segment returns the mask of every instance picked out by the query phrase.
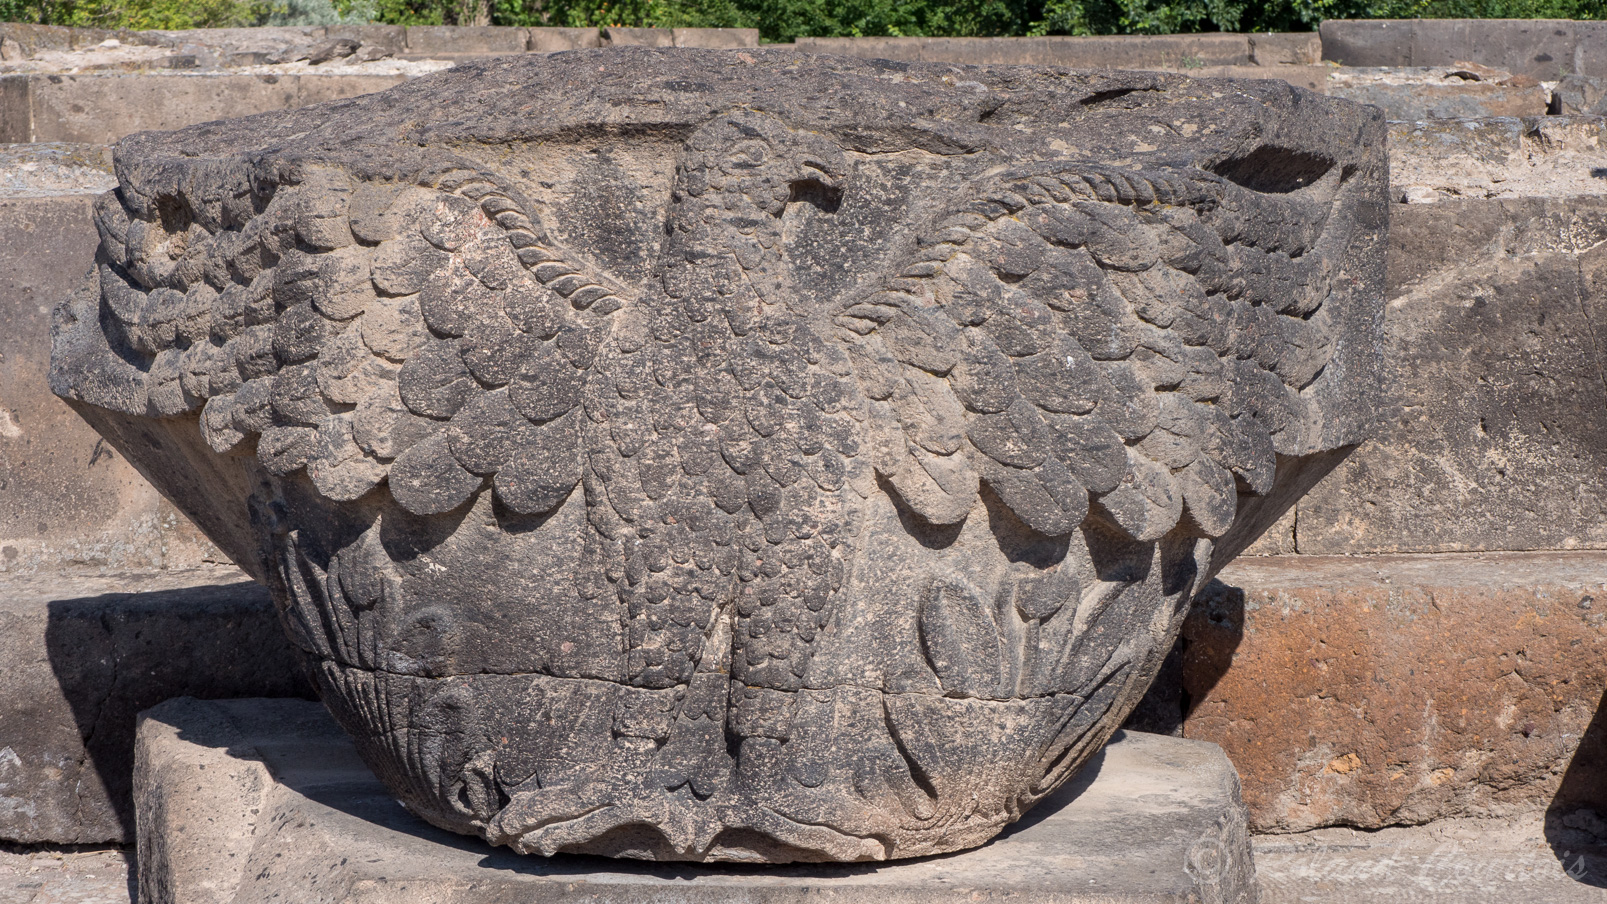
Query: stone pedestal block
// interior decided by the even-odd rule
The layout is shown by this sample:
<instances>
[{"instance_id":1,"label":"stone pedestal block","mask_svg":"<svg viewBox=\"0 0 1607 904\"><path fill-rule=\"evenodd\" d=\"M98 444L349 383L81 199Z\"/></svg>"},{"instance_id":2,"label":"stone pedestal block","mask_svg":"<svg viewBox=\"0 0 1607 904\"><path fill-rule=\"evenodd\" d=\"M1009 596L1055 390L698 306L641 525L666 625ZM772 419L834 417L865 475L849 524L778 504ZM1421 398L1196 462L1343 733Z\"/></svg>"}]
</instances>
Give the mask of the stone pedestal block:
<instances>
[{"instance_id":1,"label":"stone pedestal block","mask_svg":"<svg viewBox=\"0 0 1607 904\"><path fill-rule=\"evenodd\" d=\"M475 902L815 902L901 904L1012 900L1040 902L1253 902L1254 871L1235 771L1214 744L1136 733L1120 733L1080 775L986 847L961 854L896 864L766 867L655 865L573 855L528 858L432 827L403 809L361 762L351 742L317 704L278 700L199 701L179 698L142 714L137 771L141 900L147 904L199 904L203 902Z\"/></svg>"},{"instance_id":2,"label":"stone pedestal block","mask_svg":"<svg viewBox=\"0 0 1607 904\"><path fill-rule=\"evenodd\" d=\"M0 840L30 843L91 843L132 840L133 813L129 795L136 713L171 697L285 696L309 693L290 646L282 636L265 590L230 567L98 576L40 574L0 578Z\"/></svg>"},{"instance_id":3,"label":"stone pedestal block","mask_svg":"<svg viewBox=\"0 0 1607 904\"><path fill-rule=\"evenodd\" d=\"M1185 735L1222 744L1244 777L1245 796L1258 831L1287 832L1339 824L1371 828L1457 817L1498 817L1543 811L1607 810L1607 713L1600 712L1607 681L1601 651L1607 643L1607 554L1596 552L1347 557L1290 556L1240 559L1203 593L1184 628L1183 685L1192 708Z\"/></svg>"}]
</instances>

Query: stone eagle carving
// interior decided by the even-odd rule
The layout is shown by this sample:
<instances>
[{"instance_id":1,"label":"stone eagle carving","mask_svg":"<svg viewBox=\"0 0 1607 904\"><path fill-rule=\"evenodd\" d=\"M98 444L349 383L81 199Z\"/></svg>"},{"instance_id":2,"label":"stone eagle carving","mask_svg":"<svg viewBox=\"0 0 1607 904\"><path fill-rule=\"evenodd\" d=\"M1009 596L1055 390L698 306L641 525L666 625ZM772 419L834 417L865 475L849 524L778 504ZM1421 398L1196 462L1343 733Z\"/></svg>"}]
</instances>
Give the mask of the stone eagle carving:
<instances>
[{"instance_id":1,"label":"stone eagle carving","mask_svg":"<svg viewBox=\"0 0 1607 904\"><path fill-rule=\"evenodd\" d=\"M876 119L827 114L784 84L796 72L865 101L886 74L871 64L770 53L733 55L591 52L465 68L366 99L129 140L117 151L121 185L95 208L102 239L96 279L60 312L52 383L247 569L268 583L329 704L380 776L426 819L528 852L576 851L660 859L867 860L951 851L984 842L1071 775L1107 739L1156 673L1194 591L1365 433L1373 403L1383 175L1381 122L1362 109L1265 83L1236 107L1175 76L1045 74L1065 99L1032 96L1020 71L911 67L887 105L943 94L930 110ZM599 75L625 59L673 109L606 116L633 95ZM595 104L540 117L510 111L509 81L546 100L567 83ZM1111 148L1163 116L1177 119L1170 148L1118 158ZM419 123L460 106L499 126L445 140ZM1238 116L1255 128L1190 145L1188 128Z\"/></svg>"}]
</instances>

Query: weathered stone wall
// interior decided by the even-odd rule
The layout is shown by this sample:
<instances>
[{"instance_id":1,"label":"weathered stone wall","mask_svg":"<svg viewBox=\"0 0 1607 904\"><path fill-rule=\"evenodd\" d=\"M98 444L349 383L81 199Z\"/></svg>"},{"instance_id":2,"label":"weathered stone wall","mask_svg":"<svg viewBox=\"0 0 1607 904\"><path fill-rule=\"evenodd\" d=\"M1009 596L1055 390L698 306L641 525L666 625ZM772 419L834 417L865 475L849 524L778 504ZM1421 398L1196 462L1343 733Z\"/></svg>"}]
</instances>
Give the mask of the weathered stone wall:
<instances>
[{"instance_id":1,"label":"weathered stone wall","mask_svg":"<svg viewBox=\"0 0 1607 904\"><path fill-rule=\"evenodd\" d=\"M1544 80L1557 79L1567 74L1607 75L1607 22L1560 20L1336 20L1324 22L1320 27L1322 59L1352 67L1455 66L1469 60Z\"/></svg>"}]
</instances>

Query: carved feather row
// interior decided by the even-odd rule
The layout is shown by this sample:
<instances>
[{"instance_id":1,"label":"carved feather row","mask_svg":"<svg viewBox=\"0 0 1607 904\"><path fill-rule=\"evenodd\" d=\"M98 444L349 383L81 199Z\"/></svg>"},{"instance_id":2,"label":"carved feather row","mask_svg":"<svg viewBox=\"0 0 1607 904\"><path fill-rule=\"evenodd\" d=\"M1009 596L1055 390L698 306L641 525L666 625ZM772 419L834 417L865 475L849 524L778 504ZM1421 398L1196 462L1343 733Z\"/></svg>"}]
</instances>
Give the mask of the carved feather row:
<instances>
[{"instance_id":1,"label":"carved feather row","mask_svg":"<svg viewBox=\"0 0 1607 904\"><path fill-rule=\"evenodd\" d=\"M340 171L301 170L285 185L238 185L236 193L250 197L213 211L180 192L137 213L111 194L101 199L95 216L104 241L100 274L107 333L145 373L148 414L172 417L199 410L205 440L219 453L255 444L264 468L281 476L304 468L319 492L334 500L352 500L385 483L400 505L420 515L455 509L490 482L503 504L523 514L549 511L572 490L581 476L574 410L622 291L566 257L508 190L476 171L450 168L416 184L356 182Z\"/></svg>"},{"instance_id":2,"label":"carved feather row","mask_svg":"<svg viewBox=\"0 0 1607 904\"><path fill-rule=\"evenodd\" d=\"M1319 311L1326 293L1324 256L1345 237L1281 225L1313 222L1308 199L1268 199L1203 172L1134 173L1061 163L991 180L958 210L940 219L884 288L850 305L836 318L880 422L877 467L905 503L924 518L941 525L965 518L983 484L1034 530L1057 536L1075 529L1090 512L1142 541L1156 539L1188 517L1199 534L1216 537L1233 522L1239 489L1258 494L1270 489L1277 453L1301 454L1310 415L1299 391L1317 378L1332 349Z\"/></svg>"}]
</instances>

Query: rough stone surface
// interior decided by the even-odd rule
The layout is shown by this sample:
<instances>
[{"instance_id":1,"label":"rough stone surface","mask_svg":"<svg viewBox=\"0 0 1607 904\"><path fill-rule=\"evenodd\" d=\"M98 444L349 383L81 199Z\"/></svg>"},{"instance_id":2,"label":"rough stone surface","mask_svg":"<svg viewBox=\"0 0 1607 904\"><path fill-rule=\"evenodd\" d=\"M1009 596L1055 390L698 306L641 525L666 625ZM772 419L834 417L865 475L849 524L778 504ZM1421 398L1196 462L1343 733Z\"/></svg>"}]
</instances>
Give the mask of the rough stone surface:
<instances>
[{"instance_id":1,"label":"rough stone surface","mask_svg":"<svg viewBox=\"0 0 1607 904\"><path fill-rule=\"evenodd\" d=\"M1254 841L1261 904L1400 904L1404 902L1452 902L1456 904L1511 904L1517 900L1552 904L1597 904L1607 898L1607 853L1600 838L1565 839L1557 821L1536 815L1508 820L1450 819L1419 827L1399 827L1367 832L1335 828L1291 835L1259 836Z\"/></svg>"},{"instance_id":2,"label":"rough stone surface","mask_svg":"<svg viewBox=\"0 0 1607 904\"><path fill-rule=\"evenodd\" d=\"M1553 101L1550 112L1557 115L1590 115L1599 116L1607 114L1607 77L1597 77L1572 75L1559 81L1553 92Z\"/></svg>"},{"instance_id":3,"label":"rough stone surface","mask_svg":"<svg viewBox=\"0 0 1607 904\"><path fill-rule=\"evenodd\" d=\"M1607 667L1598 653L1607 637L1607 555L1598 551L1410 556L1241 558L1202 594L1184 628L1183 685L1191 711L1184 735L1221 744L1240 771L1255 830L1286 832L1338 824L1372 828L1454 817L1486 817L1587 808L1607 813L1607 714L1597 714L1607 690Z\"/></svg>"},{"instance_id":4,"label":"rough stone surface","mask_svg":"<svg viewBox=\"0 0 1607 904\"><path fill-rule=\"evenodd\" d=\"M0 107L8 111L0 119L0 141L108 144L136 131L169 129L250 112L291 109L305 105L374 92L402 82L408 76L394 73L377 75L281 74L146 74L136 79L120 74L91 73L75 75L0 75Z\"/></svg>"},{"instance_id":5,"label":"rough stone surface","mask_svg":"<svg viewBox=\"0 0 1607 904\"><path fill-rule=\"evenodd\" d=\"M1323 59L1347 66L1370 67L1407 66L1456 66L1467 60L1544 80L1555 80L1569 74L1607 76L1607 21L1464 19L1417 19L1413 20L1327 20L1319 26Z\"/></svg>"},{"instance_id":6,"label":"rough stone surface","mask_svg":"<svg viewBox=\"0 0 1607 904\"><path fill-rule=\"evenodd\" d=\"M1390 123L1391 191L1393 201L1409 204L1490 199L1601 198L1607 194L1607 119L1601 116L1496 117L1472 120L1437 120ZM1452 253L1446 259L1463 260Z\"/></svg>"},{"instance_id":7,"label":"rough stone surface","mask_svg":"<svg viewBox=\"0 0 1607 904\"><path fill-rule=\"evenodd\" d=\"M1390 239L1385 358L1395 402L1374 441L1357 452L1299 504L1296 532L1299 552L1312 554L1597 548L1607 546L1607 420L1600 415L1607 349L1607 198L1458 200L1394 207Z\"/></svg>"},{"instance_id":8,"label":"rough stone surface","mask_svg":"<svg viewBox=\"0 0 1607 904\"><path fill-rule=\"evenodd\" d=\"M0 453L0 574L69 567L140 569L198 565L221 554L117 453L49 390L47 383L50 310L92 268L97 237L92 218L92 196L46 195L43 191L87 179L105 180L106 174L69 163L94 157L82 149L54 149L62 153L12 150L0 156L17 163L16 177L5 179L25 197L0 194L0 324ZM31 175L22 169L31 163L38 166Z\"/></svg>"},{"instance_id":9,"label":"rough stone surface","mask_svg":"<svg viewBox=\"0 0 1607 904\"><path fill-rule=\"evenodd\" d=\"M1536 79L1478 66L1465 65L1446 67L1372 69L1339 69L1329 75L1326 87L1327 94L1382 107L1388 119L1395 121L1535 116L1546 115L1552 96Z\"/></svg>"},{"instance_id":10,"label":"rough stone surface","mask_svg":"<svg viewBox=\"0 0 1607 904\"><path fill-rule=\"evenodd\" d=\"M1270 82L1198 82L1174 76L868 63L785 52L721 53L633 49L476 63L363 100L125 140L117 149L120 192L99 202L100 274L60 309L52 386L138 464L237 561L272 587L295 641L318 660L321 693L376 771L425 819L529 852L577 851L646 858L790 861L901 858L980 845L1069 778L1117 726L1158 669L1193 592L1362 438L1375 416L1385 165L1378 112Z\"/></svg>"},{"instance_id":11,"label":"rough stone surface","mask_svg":"<svg viewBox=\"0 0 1607 904\"><path fill-rule=\"evenodd\" d=\"M29 848L0 845L0 904L134 904L132 876L133 849Z\"/></svg>"},{"instance_id":12,"label":"rough stone surface","mask_svg":"<svg viewBox=\"0 0 1607 904\"><path fill-rule=\"evenodd\" d=\"M232 568L97 575L50 573L0 578L0 840L69 844L133 840L130 789L136 713L170 697L291 696L309 693L292 648L283 638L265 591Z\"/></svg>"},{"instance_id":13,"label":"rough stone surface","mask_svg":"<svg viewBox=\"0 0 1607 904\"><path fill-rule=\"evenodd\" d=\"M145 904L212 902L513 902L790 902L813 901L927 904L1022 898L1054 904L1109 902L1252 902L1254 874L1233 768L1215 745L1134 733L1118 734L1079 777L1044 802L1030 817L982 849L951 857L895 865L735 868L639 865L568 855L533 861L437 830L402 809L356 755L351 743L318 705L286 701L202 702L176 699L143 714L139 736L140 888Z\"/></svg>"},{"instance_id":14,"label":"rough stone surface","mask_svg":"<svg viewBox=\"0 0 1607 904\"><path fill-rule=\"evenodd\" d=\"M11 199L80 194L97 194L115 187L110 148L102 145L39 143L20 145L0 145L0 198ZM82 238L93 240L97 238L92 228ZM84 258L83 269L87 270L91 249ZM87 216L79 216L79 220L88 225Z\"/></svg>"}]
</instances>

